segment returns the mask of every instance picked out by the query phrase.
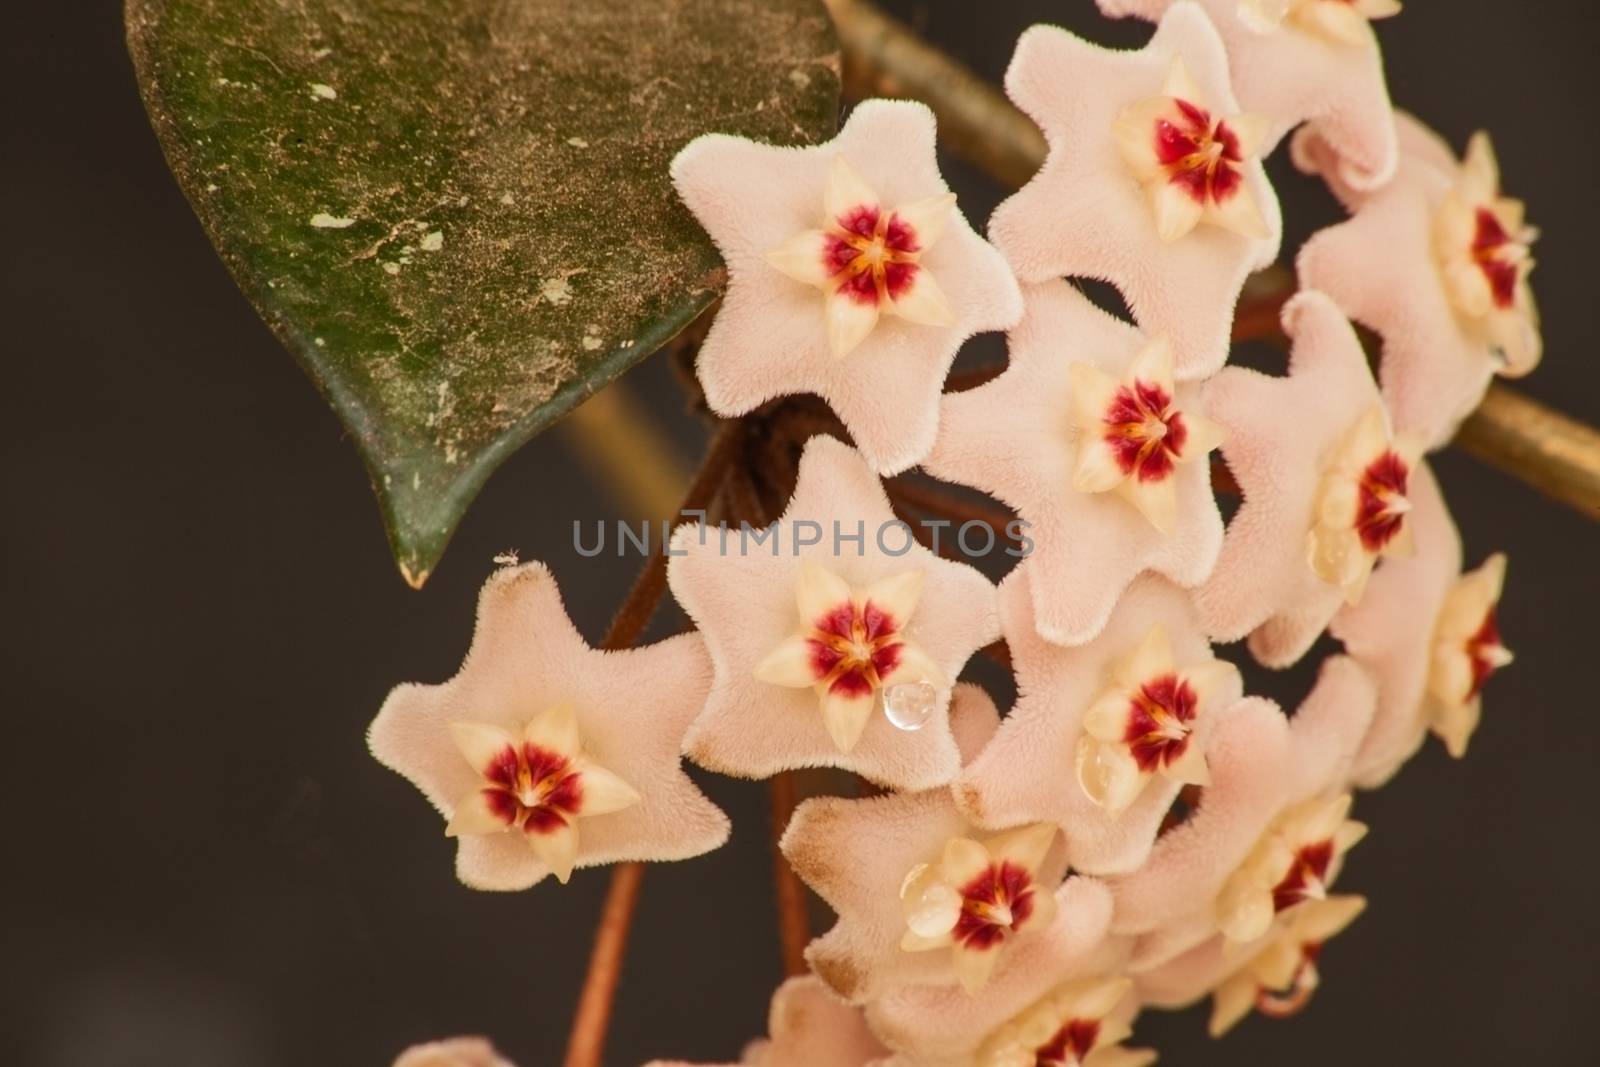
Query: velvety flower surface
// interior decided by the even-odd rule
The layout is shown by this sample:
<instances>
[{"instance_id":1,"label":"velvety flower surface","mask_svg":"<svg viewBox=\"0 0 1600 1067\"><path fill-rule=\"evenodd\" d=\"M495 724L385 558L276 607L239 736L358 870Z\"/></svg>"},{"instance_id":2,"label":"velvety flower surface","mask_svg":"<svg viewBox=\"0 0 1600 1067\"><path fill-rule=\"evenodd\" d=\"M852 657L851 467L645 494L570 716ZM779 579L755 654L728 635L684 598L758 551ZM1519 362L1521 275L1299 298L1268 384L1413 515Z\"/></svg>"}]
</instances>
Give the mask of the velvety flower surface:
<instances>
[{"instance_id":1,"label":"velvety flower surface","mask_svg":"<svg viewBox=\"0 0 1600 1067\"><path fill-rule=\"evenodd\" d=\"M1285 666L1303 655L1343 602L1358 602L1377 557L1409 551L1409 477L1421 449L1415 439L1392 435L1356 333L1328 297L1308 290L1292 298L1283 310L1283 324L1293 341L1287 377L1273 377L1246 368L1228 367L1206 385L1203 400L1226 434L1221 450L1244 499L1229 525L1216 569L1195 595L1211 637L1228 642L1249 634L1251 652L1267 666Z\"/></svg>"},{"instance_id":2,"label":"velvety flower surface","mask_svg":"<svg viewBox=\"0 0 1600 1067\"><path fill-rule=\"evenodd\" d=\"M1426 700L1436 626L1445 602L1459 575L1462 559L1460 539L1435 480L1426 464L1419 465L1412 488L1415 555L1388 560L1376 571L1360 604L1344 607L1329 626L1332 634L1343 642L1348 652L1373 674L1378 688L1378 705L1373 724L1363 741L1352 771L1353 782L1369 788L1385 783L1419 747L1427 730Z\"/></svg>"},{"instance_id":3,"label":"velvety flower surface","mask_svg":"<svg viewBox=\"0 0 1600 1067\"><path fill-rule=\"evenodd\" d=\"M1006 76L1006 89L1018 106L1041 126L1050 152L1039 174L995 211L989 233L1025 283L1067 276L1097 277L1118 286L1144 331L1171 342L1178 379L1200 378L1220 368L1226 357L1233 309L1246 276L1275 259L1281 229L1278 203L1257 157L1262 124L1241 112L1233 96L1223 46L1205 13L1192 3L1179 3L1165 15L1147 47L1134 52L1102 49L1053 26L1034 26L1023 34Z\"/></svg>"},{"instance_id":4,"label":"velvety flower surface","mask_svg":"<svg viewBox=\"0 0 1600 1067\"><path fill-rule=\"evenodd\" d=\"M703 705L711 682L710 664L700 637L686 634L644 648L607 652L588 647L565 613L554 578L541 563L502 569L490 578L481 594L473 643L458 675L442 685L401 685L390 694L369 730L369 745L377 760L411 780L446 818L446 832L458 839L457 874L470 887L493 890L525 889L553 872L564 883L572 868L628 860L677 860L699 855L724 843L729 822L695 787L681 768L679 749L684 733Z\"/></svg>"},{"instance_id":5,"label":"velvety flower surface","mask_svg":"<svg viewBox=\"0 0 1600 1067\"><path fill-rule=\"evenodd\" d=\"M956 802L977 825L997 828L1032 822L1056 823L1065 831L1068 857L1074 869L1095 875L1123 873L1143 864L1160 823L1184 784L1209 781L1209 748L1214 732L1237 713L1242 686L1236 669L1212 656L1186 594L1158 577L1146 576L1130 585L1101 635L1080 647L1062 648L1037 635L1027 574L1017 571L1001 585L1002 621L1018 682L1018 700L994 739L955 783ZM1076 762L1076 776L1067 771L1068 758Z\"/></svg>"},{"instance_id":6,"label":"velvety flower surface","mask_svg":"<svg viewBox=\"0 0 1600 1067\"><path fill-rule=\"evenodd\" d=\"M1413 118L1401 114L1401 163L1394 181L1369 194L1343 187L1325 144L1309 133L1295 138L1295 159L1302 169L1325 175L1353 213L1350 219L1315 234L1299 252L1297 266L1302 285L1326 292L1355 320L1373 329L1383 340L1380 380L1397 428L1417 432L1431 448L1445 443L1480 400L1492 375L1521 376L1536 367L1542 352L1538 313L1528 279L1534 263L1529 251L1537 233L1525 223L1523 204L1501 195L1497 165L1487 135L1475 134L1460 164L1447 144Z\"/></svg>"},{"instance_id":7,"label":"velvety flower surface","mask_svg":"<svg viewBox=\"0 0 1600 1067\"><path fill-rule=\"evenodd\" d=\"M889 994L867 1008L868 1020L898 1054L887 1062L894 1067L1010 1067L1014 1066L1135 1067L1150 1062L1151 1053L1122 1046L1138 1007L1129 980L1116 976L1122 946L1103 937L1109 906L1103 887L1087 879L1071 879L1059 891L1061 920L1041 937L1018 946L989 985L974 995L952 988L908 987Z\"/></svg>"},{"instance_id":8,"label":"velvety flower surface","mask_svg":"<svg viewBox=\"0 0 1600 1067\"><path fill-rule=\"evenodd\" d=\"M406 1050L395 1060L393 1067L514 1067L510 1062L500 1057L490 1042L480 1037L459 1037L413 1046Z\"/></svg>"},{"instance_id":9,"label":"velvety flower surface","mask_svg":"<svg viewBox=\"0 0 1600 1067\"><path fill-rule=\"evenodd\" d=\"M1221 430L1204 415L1197 386L1175 383L1170 346L1099 310L1067 282L1056 280L1025 288L1028 313L1010 335L1007 370L988 384L944 398L939 440L923 467L937 477L982 489L1011 505L1027 524L1033 550L1022 566L1030 573L1036 626L1050 640L1072 645L1091 639L1103 628L1118 597L1137 574L1150 569L1183 586L1194 586L1208 577L1222 544L1223 523L1212 493L1207 455L1221 440Z\"/></svg>"},{"instance_id":10,"label":"velvety flower surface","mask_svg":"<svg viewBox=\"0 0 1600 1067\"><path fill-rule=\"evenodd\" d=\"M697 373L711 409L725 416L741 416L778 395L818 394L834 409L873 468L887 474L905 469L925 456L935 437L939 393L959 345L974 333L1011 327L1022 314L1020 295L1008 265L963 219L936 166L934 115L921 103L875 100L858 105L834 140L814 148L775 147L724 135L705 135L688 144L672 163L672 176L681 197L717 244L728 269L728 284L722 305L697 357Z\"/></svg>"},{"instance_id":11,"label":"velvety flower surface","mask_svg":"<svg viewBox=\"0 0 1600 1067\"><path fill-rule=\"evenodd\" d=\"M1054 826L1039 824L990 835L976 831L957 812L946 788L863 799L822 798L806 801L796 811L782 839L782 849L795 870L840 915L835 927L808 947L807 958L816 972L840 995L859 1003L908 982L959 983L969 990L983 987L998 960L1019 940L1051 926L1057 906L1053 895L1065 869ZM959 686L951 715L968 756L991 738L999 718L990 699L974 686Z\"/></svg>"},{"instance_id":12,"label":"velvety flower surface","mask_svg":"<svg viewBox=\"0 0 1600 1067\"><path fill-rule=\"evenodd\" d=\"M808 975L788 979L776 990L770 1005L767 1039L751 1042L740 1061L741 1067L861 1067L882 1062L888 1052L867 1027L861 1010L845 1003L825 987L817 977ZM695 1067L678 1061L656 1061L646 1067Z\"/></svg>"},{"instance_id":13,"label":"velvety flower surface","mask_svg":"<svg viewBox=\"0 0 1600 1067\"><path fill-rule=\"evenodd\" d=\"M719 772L756 778L803 766L841 766L891 788L924 788L948 782L960 765L946 717L951 683L972 653L998 637L994 586L973 568L936 557L898 526L880 483L857 452L829 437L815 437L806 445L793 498L781 519L758 542L751 533L683 526L674 534L668 584L705 637L715 676L704 710L684 742L694 761ZM898 728L884 713L884 702L909 694L927 702L927 724L913 730Z\"/></svg>"},{"instance_id":14,"label":"velvety flower surface","mask_svg":"<svg viewBox=\"0 0 1600 1067\"><path fill-rule=\"evenodd\" d=\"M1129 965L1137 972L1157 967L1221 932L1235 942L1254 942L1275 916L1317 892L1337 875L1340 856L1354 843L1356 830L1344 828L1345 784L1354 756L1371 723L1376 700L1376 687L1362 667L1347 657L1332 657L1324 664L1317 683L1289 721L1267 700L1247 699L1218 731L1210 749L1216 769L1210 785L1193 798L1188 818L1159 837L1146 864L1110 883L1117 903L1113 932L1139 936Z\"/></svg>"},{"instance_id":15,"label":"velvety flower surface","mask_svg":"<svg viewBox=\"0 0 1600 1067\"><path fill-rule=\"evenodd\" d=\"M1307 120L1331 148L1343 179L1354 187L1377 188L1394 174L1397 156L1395 127L1380 53L1370 21L1399 13L1399 0L1199 0L1225 43L1235 91L1242 108L1267 120L1262 152L1269 153L1287 131ZM1172 0L1097 0L1102 11L1110 16L1135 16L1154 22L1178 5Z\"/></svg>"},{"instance_id":16,"label":"velvety flower surface","mask_svg":"<svg viewBox=\"0 0 1600 1067\"><path fill-rule=\"evenodd\" d=\"M1223 1035L1253 1010L1274 1019L1289 1016L1306 1007L1320 982L1319 966L1326 942L1349 926L1366 906L1364 897L1340 895L1312 901L1285 913L1262 939L1245 948L1229 945L1219 936L1160 967L1137 976L1137 990L1146 1004L1168 1008L1184 1007L1210 992L1214 998L1209 1030L1214 1037Z\"/></svg>"}]
</instances>

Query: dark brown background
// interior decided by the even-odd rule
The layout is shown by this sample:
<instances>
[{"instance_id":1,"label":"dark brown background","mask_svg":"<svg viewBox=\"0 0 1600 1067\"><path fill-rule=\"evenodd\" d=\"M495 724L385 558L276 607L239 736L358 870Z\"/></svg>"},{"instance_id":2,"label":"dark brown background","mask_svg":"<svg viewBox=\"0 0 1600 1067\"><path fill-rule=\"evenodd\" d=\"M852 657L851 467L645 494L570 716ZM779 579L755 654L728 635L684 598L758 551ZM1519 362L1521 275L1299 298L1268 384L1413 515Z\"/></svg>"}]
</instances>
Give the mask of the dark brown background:
<instances>
[{"instance_id":1,"label":"dark brown background","mask_svg":"<svg viewBox=\"0 0 1600 1067\"><path fill-rule=\"evenodd\" d=\"M473 599L495 552L511 546L556 568L580 626L596 637L629 574L572 552L568 523L623 510L576 462L560 432L534 442L493 479L425 592L408 592L391 566L362 469L333 416L234 289L167 174L136 97L113 1L8 4L3 68L4 421L4 803L7 820L0 1061L40 1067L381 1066L407 1041L459 1032L489 1032L526 1067L556 1063L606 876L595 871L518 896L477 895L456 885L438 821L411 787L367 758L362 731L391 683L447 677L468 643ZM1497 548L1512 558L1504 627L1519 663L1491 686L1487 717L1467 761L1455 765L1432 743L1389 790L1360 799L1359 814L1375 826L1342 881L1373 898L1370 912L1326 954L1326 985L1308 1014L1286 1023L1251 1020L1220 1047L1206 1040L1200 1013L1150 1016L1142 1030L1172 1064L1580 1063L1592 1044L1597 914L1591 780L1597 728L1595 524L1458 454L1437 463L1474 563ZM1476 126L1493 129L1509 185L1545 227L1537 276L1549 353L1529 392L1599 423L1593 299L1595 135L1590 3L1415 2L1382 29L1395 98L1437 124L1459 146ZM736 820L731 844L703 860L649 870L610 1060L633 1065L656 1053L727 1059L764 1026L765 999L777 978L762 788L701 775ZM1147 30L1097 21L1087 0L972 4L895 3L894 8L996 79L1018 31L1054 17L1103 40L1135 44ZM1336 217L1324 193L1277 166L1293 238ZM664 367L648 364L631 381L694 450L697 434ZM970 217L984 218L998 191L954 161L948 167Z\"/></svg>"}]
</instances>

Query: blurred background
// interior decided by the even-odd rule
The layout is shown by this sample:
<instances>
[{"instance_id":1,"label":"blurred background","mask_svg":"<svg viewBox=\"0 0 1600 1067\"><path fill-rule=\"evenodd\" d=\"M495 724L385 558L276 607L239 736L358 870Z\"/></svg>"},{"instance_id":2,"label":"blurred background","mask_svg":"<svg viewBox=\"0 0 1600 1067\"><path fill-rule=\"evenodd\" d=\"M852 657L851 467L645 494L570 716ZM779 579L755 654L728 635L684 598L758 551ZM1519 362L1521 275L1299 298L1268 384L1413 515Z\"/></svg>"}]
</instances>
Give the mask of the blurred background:
<instances>
[{"instance_id":1,"label":"blurred background","mask_svg":"<svg viewBox=\"0 0 1600 1067\"><path fill-rule=\"evenodd\" d=\"M0 1062L38 1067L381 1067L412 1040L484 1032L524 1067L558 1063L608 873L600 870L518 895L477 894L456 884L440 822L414 789L366 756L364 728L393 683L446 679L468 645L476 590L506 548L554 567L579 627L596 640L633 574L571 549L571 520L635 516L632 499L609 486L569 428L539 437L492 478L425 591L409 591L392 566L364 471L331 411L234 288L167 171L136 94L115 0L7 5L0 180L6 210L0 300L7 337L0 476L5 480L2 777L11 856L0 889ZM1599 996L1592 777L1600 719L1594 680L1597 524L1454 451L1436 463L1474 565L1499 548L1512 560L1501 625L1519 660L1490 686L1484 724L1461 764L1432 742L1391 787L1357 801L1374 832L1353 854L1340 888L1369 895L1370 911L1325 954L1324 985L1308 1012L1286 1023L1252 1018L1220 1045L1204 1037L1204 1010L1146 1016L1138 1034L1171 1064L1592 1063L1590 1008ZM1492 129L1508 186L1543 228L1535 283L1545 317L1547 357L1526 391L1580 418L1600 423L1593 285L1595 248L1592 12L1586 0L1418 2L1380 27L1393 95L1460 146L1476 127ZM657 1055L727 1061L764 1028L768 995L779 978L764 786L693 773L735 819L731 843L702 860L648 869L607 1061L631 1066ZM1149 28L1100 20L1088 0L904 2L885 5L996 81L1022 28L1049 19L1109 43L1137 45ZM692 466L704 437L664 359L650 360L625 379L626 401L645 409ZM1275 159L1291 243L1338 217L1329 197ZM969 218L983 220L1003 191L953 158L945 169ZM1303 678L1272 683L1289 700Z\"/></svg>"}]
</instances>

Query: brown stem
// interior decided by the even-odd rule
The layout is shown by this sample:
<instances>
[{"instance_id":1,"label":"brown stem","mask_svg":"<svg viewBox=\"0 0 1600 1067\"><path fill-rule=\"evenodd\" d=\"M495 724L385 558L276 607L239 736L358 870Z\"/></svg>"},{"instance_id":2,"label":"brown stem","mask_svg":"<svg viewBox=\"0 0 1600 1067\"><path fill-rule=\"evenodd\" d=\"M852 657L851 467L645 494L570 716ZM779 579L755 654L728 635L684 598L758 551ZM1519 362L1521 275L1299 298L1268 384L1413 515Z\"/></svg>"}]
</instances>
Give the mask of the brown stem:
<instances>
[{"instance_id":1,"label":"brown stem","mask_svg":"<svg viewBox=\"0 0 1600 1067\"><path fill-rule=\"evenodd\" d=\"M564 1067L599 1067L643 872L641 863L624 863L616 865L593 944L589 965L570 1032ZM629 647L641 637L666 591L666 545L647 561L615 616L600 646L612 650ZM696 511L707 509L725 481L741 435L735 425L726 425L718 432L679 510Z\"/></svg>"},{"instance_id":2,"label":"brown stem","mask_svg":"<svg viewBox=\"0 0 1600 1067\"><path fill-rule=\"evenodd\" d=\"M811 938L806 889L779 847L779 843L797 803L797 790L793 773L785 771L773 776L769 781L772 826L773 872L780 944L785 975L790 977L803 974L808 970L803 951Z\"/></svg>"},{"instance_id":3,"label":"brown stem","mask_svg":"<svg viewBox=\"0 0 1600 1067\"><path fill-rule=\"evenodd\" d=\"M975 522L989 526L998 537L1017 540L1008 533L1008 526L1017 520L1013 513L980 502L958 499L935 487L902 478L895 478L886 483L886 489L892 501L910 508L960 523Z\"/></svg>"}]
</instances>

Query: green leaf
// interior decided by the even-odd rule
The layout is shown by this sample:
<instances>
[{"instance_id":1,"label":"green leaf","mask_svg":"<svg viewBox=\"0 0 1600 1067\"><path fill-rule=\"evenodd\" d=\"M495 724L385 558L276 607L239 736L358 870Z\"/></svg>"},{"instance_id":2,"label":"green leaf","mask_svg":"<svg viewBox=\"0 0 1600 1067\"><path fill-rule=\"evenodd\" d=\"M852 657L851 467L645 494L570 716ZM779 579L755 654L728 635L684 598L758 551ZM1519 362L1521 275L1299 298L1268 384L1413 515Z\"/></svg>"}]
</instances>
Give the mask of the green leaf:
<instances>
[{"instance_id":1,"label":"green leaf","mask_svg":"<svg viewBox=\"0 0 1600 1067\"><path fill-rule=\"evenodd\" d=\"M715 299L724 280L717 252L673 194L666 169L676 150L699 133L717 130L784 144L821 140L835 129L839 89L837 41L817 0L127 0L127 35L146 106L179 184L242 290L318 384L350 429L372 476L399 566L415 586L432 570L462 513L492 469L515 448L674 335Z\"/></svg>"}]
</instances>

